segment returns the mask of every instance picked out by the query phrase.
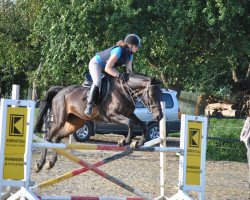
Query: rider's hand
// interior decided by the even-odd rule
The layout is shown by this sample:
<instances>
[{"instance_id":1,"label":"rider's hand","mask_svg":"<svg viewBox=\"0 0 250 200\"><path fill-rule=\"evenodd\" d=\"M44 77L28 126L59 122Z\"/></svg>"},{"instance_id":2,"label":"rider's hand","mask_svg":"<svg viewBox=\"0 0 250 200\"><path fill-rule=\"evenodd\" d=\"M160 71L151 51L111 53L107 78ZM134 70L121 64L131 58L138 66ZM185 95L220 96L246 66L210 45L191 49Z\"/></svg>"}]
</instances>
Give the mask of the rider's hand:
<instances>
[{"instance_id":1,"label":"rider's hand","mask_svg":"<svg viewBox=\"0 0 250 200\"><path fill-rule=\"evenodd\" d=\"M118 76L118 78L121 78L124 83L128 81L129 78L128 73L120 73Z\"/></svg>"}]
</instances>

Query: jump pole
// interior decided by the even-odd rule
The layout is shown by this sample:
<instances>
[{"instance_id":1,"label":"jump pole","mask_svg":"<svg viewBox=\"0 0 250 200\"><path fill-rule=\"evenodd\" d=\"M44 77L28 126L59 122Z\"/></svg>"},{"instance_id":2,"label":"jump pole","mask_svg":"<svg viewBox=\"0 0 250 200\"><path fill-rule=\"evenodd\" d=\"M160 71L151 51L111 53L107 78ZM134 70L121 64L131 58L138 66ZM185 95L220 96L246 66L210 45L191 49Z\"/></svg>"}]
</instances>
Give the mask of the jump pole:
<instances>
[{"instance_id":1,"label":"jump pole","mask_svg":"<svg viewBox=\"0 0 250 200\"><path fill-rule=\"evenodd\" d=\"M100 176L112 182L138 196L141 197L146 200L152 200L153 198L149 195L144 193L139 190L128 185L122 181L112 176L105 172L90 164L69 153L62 149L51 149L54 151L64 156L74 162L86 168L87 168ZM43 142L48 143L50 143L40 138L40 142L42 140Z\"/></svg>"},{"instance_id":2,"label":"jump pole","mask_svg":"<svg viewBox=\"0 0 250 200\"><path fill-rule=\"evenodd\" d=\"M154 152L172 152L181 153L184 151L180 148L172 147L147 147L143 146L138 148L125 147L121 147L114 145L105 145L85 144L68 144L68 145L61 143L58 144L54 143L37 142L33 144L34 149L35 148L40 148L45 149L43 148L58 149L72 149L89 150L116 151L135 151ZM37 138L39 137L35 136L33 137Z\"/></svg>"},{"instance_id":3,"label":"jump pole","mask_svg":"<svg viewBox=\"0 0 250 200\"><path fill-rule=\"evenodd\" d=\"M117 151L125 150L130 151L134 150L141 151L161 151L161 156L163 155L162 152L170 152L172 151L181 153L183 151L179 148L166 148L166 130L165 117L165 112L164 114L164 118L162 119L160 127L163 127L163 130L160 131L165 133L165 134L161 134L161 139L157 141L160 141L165 142L165 146L163 143L160 148L149 147L145 147L133 149L126 147L119 147L112 145L78 145L52 144L47 142L39 143L34 143L33 147L40 148L51 148L55 147L65 149L72 149L103 150L115 150L113 151L119 150ZM35 190L43 188L48 186L62 181L71 177L73 177L73 174L77 175L84 172L90 170L85 168L80 168L82 169L72 171L56 178L52 179L49 180L39 184L32 187L31 188ZM165 165L164 164L164 160L163 162L161 157L161 171L165 169L162 169L167 166ZM35 140L39 141L43 140L34 135ZM162 105L163 109L165 107L165 103L163 101ZM75 157L75 162L79 163ZM161 172L161 174L166 175L166 173ZM164 178L163 180L162 178L161 182L165 182ZM92 166L96 166L96 162L95 164ZM165 191L163 190L161 189L161 191Z\"/></svg>"},{"instance_id":4,"label":"jump pole","mask_svg":"<svg viewBox=\"0 0 250 200\"><path fill-rule=\"evenodd\" d=\"M108 196L94 197L90 197L74 196L51 196L43 195L45 196L40 196L38 197L42 200L143 200L142 198L130 197L116 197Z\"/></svg>"},{"instance_id":5,"label":"jump pole","mask_svg":"<svg viewBox=\"0 0 250 200\"><path fill-rule=\"evenodd\" d=\"M36 192L40 190L41 189L45 188L54 184L61 182L65 180L73 177L77 175L79 175L88 171L89 171L89 169L84 167L76 170L73 170L60 176L54 178L43 182L39 184L35 185L29 188L32 188L30 189ZM106 158L100 161L94 163L93 166L98 167L102 166L103 165L111 162L126 156L132 153L132 151L125 151Z\"/></svg>"},{"instance_id":6,"label":"jump pole","mask_svg":"<svg viewBox=\"0 0 250 200\"><path fill-rule=\"evenodd\" d=\"M31 189L35 191L49 186L60 182L67 179L71 178L75 176L83 173L88 171L90 170L84 167L64 174L55 178L45 181L42 183L32 186ZM93 166L97 167L101 166L110 162L118 159L130 154L133 152L132 149L128 148L127 150L123 152L104 159L100 161L93 164ZM181 151L181 150L177 148L175 149L170 148L169 152L174 151L176 152ZM34 146L36 147L40 147L41 148L45 146L40 144L45 144L43 143L36 143L39 144ZM106 149L104 145L102 145L102 149L106 150L110 150L111 149L109 145ZM98 147L95 148L95 145L91 145L90 148L92 150L98 149ZM59 147L66 147L63 145ZM48 146L51 148L54 146ZM82 149L81 147L80 149Z\"/></svg>"}]
</instances>

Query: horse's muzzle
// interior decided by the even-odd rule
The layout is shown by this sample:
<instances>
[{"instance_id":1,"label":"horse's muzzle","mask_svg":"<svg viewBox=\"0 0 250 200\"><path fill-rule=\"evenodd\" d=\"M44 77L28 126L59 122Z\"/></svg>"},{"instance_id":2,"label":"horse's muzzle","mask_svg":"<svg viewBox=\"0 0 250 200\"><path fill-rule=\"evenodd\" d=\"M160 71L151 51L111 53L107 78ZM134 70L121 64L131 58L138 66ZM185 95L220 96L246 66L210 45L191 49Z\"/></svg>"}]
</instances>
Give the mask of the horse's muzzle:
<instances>
[{"instance_id":1,"label":"horse's muzzle","mask_svg":"<svg viewBox=\"0 0 250 200\"><path fill-rule=\"evenodd\" d=\"M157 121L160 121L163 117L163 115L161 111L160 113L156 118Z\"/></svg>"},{"instance_id":2,"label":"horse's muzzle","mask_svg":"<svg viewBox=\"0 0 250 200\"><path fill-rule=\"evenodd\" d=\"M154 113L153 117L155 121L159 122L163 117L163 113L161 109L159 109L155 112Z\"/></svg>"}]
</instances>

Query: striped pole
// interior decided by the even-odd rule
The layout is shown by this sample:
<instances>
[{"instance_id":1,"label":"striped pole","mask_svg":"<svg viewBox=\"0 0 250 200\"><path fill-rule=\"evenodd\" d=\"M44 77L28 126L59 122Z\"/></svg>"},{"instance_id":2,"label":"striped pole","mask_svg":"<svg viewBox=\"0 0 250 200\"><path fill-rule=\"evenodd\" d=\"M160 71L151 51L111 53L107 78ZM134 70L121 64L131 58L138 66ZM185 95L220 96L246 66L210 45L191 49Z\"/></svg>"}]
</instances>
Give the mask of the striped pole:
<instances>
[{"instance_id":1,"label":"striped pole","mask_svg":"<svg viewBox=\"0 0 250 200\"><path fill-rule=\"evenodd\" d=\"M108 196L94 197L90 197L74 196L39 196L37 197L41 200L144 200L141 198L125 197L116 197Z\"/></svg>"},{"instance_id":2,"label":"striped pole","mask_svg":"<svg viewBox=\"0 0 250 200\"><path fill-rule=\"evenodd\" d=\"M135 194L140 197L141 197L146 200L152 200L153 198L149 195L144 193L139 190L128 185L122 181L112 176L105 172L90 164L69 153L64 150L60 149L52 149L56 152L79 164L80 165L87 168L95 173L108 180L129 191L134 194Z\"/></svg>"},{"instance_id":3,"label":"striped pole","mask_svg":"<svg viewBox=\"0 0 250 200\"><path fill-rule=\"evenodd\" d=\"M144 193L139 190L128 185L115 177L112 176L105 172L90 164L69 153L62 149L53 149L52 147L52 150L60 154L77 163L82 166L87 168L95 173L112 182L129 191L134 194L135 194L140 197L141 197L146 200L152 200L153 198L149 195ZM50 143L35 135L33 135L33 139L34 139L37 141L43 142L46 143Z\"/></svg>"},{"instance_id":4,"label":"striped pole","mask_svg":"<svg viewBox=\"0 0 250 200\"><path fill-rule=\"evenodd\" d=\"M34 143L33 146L35 148L42 148L61 149L72 149L91 150L99 150L118 151L125 151L130 150L135 151L154 152L174 152L182 154L183 150L184 149L173 147L148 147L144 146L137 148L131 148L127 146L126 147L122 147L114 145L104 145L86 144L68 144L68 145L60 143L61 144L50 143L46 143L42 142L44 143Z\"/></svg>"},{"instance_id":5,"label":"striped pole","mask_svg":"<svg viewBox=\"0 0 250 200\"><path fill-rule=\"evenodd\" d=\"M123 147L115 145L105 145L87 144L72 144L54 143L47 143L41 142L43 143L34 143L33 146L35 148L45 148L68 149L72 149L89 150L99 150L116 151L125 151L130 149L126 147Z\"/></svg>"},{"instance_id":6,"label":"striped pole","mask_svg":"<svg viewBox=\"0 0 250 200\"><path fill-rule=\"evenodd\" d=\"M52 179L46 181L42 183L33 186L30 188L34 191L41 190L39 189L45 188L52 185L60 182L67 179L71 178L75 176L83 173L89 171L89 169L84 167L67 173L65 173L65 174ZM104 159L100 161L94 163L93 166L98 167L102 166L103 165L111 162L112 161L119 159L128 155L132 153L132 151L124 151L126 152L119 153Z\"/></svg>"}]
</instances>

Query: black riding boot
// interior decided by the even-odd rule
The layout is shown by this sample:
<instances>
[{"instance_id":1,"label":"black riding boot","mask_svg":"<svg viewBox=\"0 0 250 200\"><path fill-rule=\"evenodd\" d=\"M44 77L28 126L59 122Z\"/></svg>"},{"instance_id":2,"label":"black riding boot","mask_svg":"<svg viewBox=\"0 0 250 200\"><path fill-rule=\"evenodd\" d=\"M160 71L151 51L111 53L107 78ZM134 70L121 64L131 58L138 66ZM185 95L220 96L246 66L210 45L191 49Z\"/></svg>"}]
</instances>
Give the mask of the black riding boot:
<instances>
[{"instance_id":1,"label":"black riding boot","mask_svg":"<svg viewBox=\"0 0 250 200\"><path fill-rule=\"evenodd\" d=\"M90 89L88 98L87 102L87 106L85 110L85 114L90 117L91 117L92 113L92 108L94 104L95 99L98 93L99 89L95 84L92 84Z\"/></svg>"}]
</instances>

